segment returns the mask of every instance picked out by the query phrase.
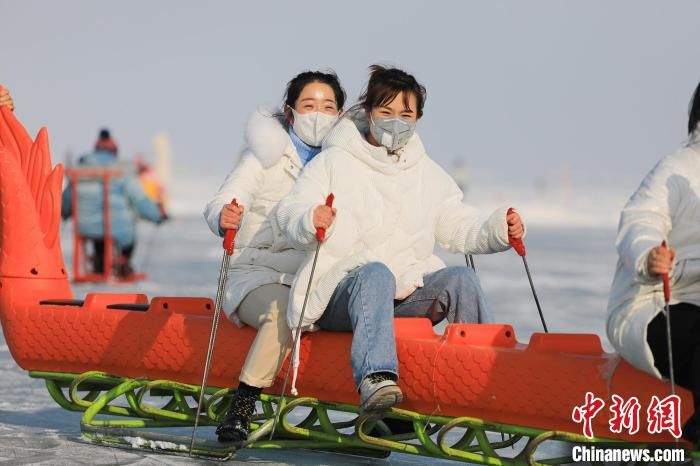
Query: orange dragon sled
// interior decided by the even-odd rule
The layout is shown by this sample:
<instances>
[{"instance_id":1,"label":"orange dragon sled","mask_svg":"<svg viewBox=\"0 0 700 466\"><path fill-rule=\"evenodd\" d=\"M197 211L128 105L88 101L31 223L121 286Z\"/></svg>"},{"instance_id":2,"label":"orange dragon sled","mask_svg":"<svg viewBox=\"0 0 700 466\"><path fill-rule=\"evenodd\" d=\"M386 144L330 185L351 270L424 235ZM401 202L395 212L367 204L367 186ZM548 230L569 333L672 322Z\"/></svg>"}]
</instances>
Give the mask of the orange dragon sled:
<instances>
[{"instance_id":1,"label":"orange dragon sled","mask_svg":"<svg viewBox=\"0 0 700 466\"><path fill-rule=\"evenodd\" d=\"M252 436L245 445L223 445L200 439L195 444L194 454L223 459L231 457L237 448L308 448L385 453L393 451L482 464L532 464L539 444L550 439L572 443L594 442L599 447L622 444L633 447L674 440L667 431L651 434L645 410L653 395L663 400L669 393L669 386L627 364L618 355L603 352L598 336L579 334L535 334L527 345L517 342L512 326L449 324L443 336L435 333L427 319L397 319L395 323L404 403L387 414L390 418L412 421L412 433L392 433L385 422L358 416L357 398L349 363L351 334L315 332L302 338L298 388L303 397L279 399L280 380L262 396L262 412L255 416ZM214 303L208 298L148 297L142 294L88 294L82 300L73 297L63 260L59 238L62 166L51 167L47 131L42 128L34 141L9 110L0 107L0 322L13 359L33 377L45 379L49 392L62 408L84 412L81 422L83 437L93 442L173 453L188 453L189 439L157 433L159 428L193 426ZM199 425L214 425L230 403L232 390L225 388L236 381L255 331L221 322ZM638 433L631 435L628 428L616 433L611 428L613 394L626 400L636 396L643 406ZM573 420L574 408L584 403L588 391L606 404L590 422L596 438L582 436L582 425ZM689 391L681 390L681 424L691 415L692 400ZM274 442L267 440L276 404L284 403ZM540 464L562 464L569 458L543 459L536 455ZM291 421L293 412L305 414L301 422Z\"/></svg>"}]
</instances>

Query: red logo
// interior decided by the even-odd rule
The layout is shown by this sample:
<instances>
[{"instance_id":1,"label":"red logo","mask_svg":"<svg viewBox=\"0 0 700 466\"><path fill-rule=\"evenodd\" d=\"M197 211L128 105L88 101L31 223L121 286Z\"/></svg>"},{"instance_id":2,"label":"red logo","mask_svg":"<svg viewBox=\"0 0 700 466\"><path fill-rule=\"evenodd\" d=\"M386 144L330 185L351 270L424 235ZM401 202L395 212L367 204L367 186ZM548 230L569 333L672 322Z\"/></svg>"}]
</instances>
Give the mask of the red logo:
<instances>
[{"instance_id":1,"label":"red logo","mask_svg":"<svg viewBox=\"0 0 700 466\"><path fill-rule=\"evenodd\" d=\"M612 397L613 403L609 409L613 414L609 421L610 431L614 433L621 433L623 428L627 430L631 435L636 434L639 430L639 416L641 405L639 401L636 397L632 397L625 402L622 397L614 394Z\"/></svg>"},{"instance_id":2,"label":"red logo","mask_svg":"<svg viewBox=\"0 0 700 466\"><path fill-rule=\"evenodd\" d=\"M676 438L681 437L680 401L680 397L676 395L670 395L661 400L656 396L652 396L651 402L647 410L648 428L649 433L660 433L665 430L669 432Z\"/></svg>"},{"instance_id":3,"label":"red logo","mask_svg":"<svg viewBox=\"0 0 700 466\"><path fill-rule=\"evenodd\" d=\"M577 423L583 423L583 435L590 439L593 438L592 420L597 414L605 406L605 402L601 399L594 396L592 392L587 392L586 395L584 404L573 409L572 416L573 421Z\"/></svg>"},{"instance_id":4,"label":"red logo","mask_svg":"<svg viewBox=\"0 0 700 466\"><path fill-rule=\"evenodd\" d=\"M681 425L681 398L676 395L669 395L661 400L654 394L647 409L647 431L651 434L658 434L667 431L677 439L682 435ZM639 418L641 407L639 400L635 397L625 400L614 393L611 397L613 402L609 409L612 415L608 422L610 432L620 434L625 428L630 435L636 434L640 428ZM592 420L605 406L604 400L596 397L593 393L587 391L584 404L573 408L572 419L575 423L583 424L583 435L591 440L594 436L592 425Z\"/></svg>"}]
</instances>

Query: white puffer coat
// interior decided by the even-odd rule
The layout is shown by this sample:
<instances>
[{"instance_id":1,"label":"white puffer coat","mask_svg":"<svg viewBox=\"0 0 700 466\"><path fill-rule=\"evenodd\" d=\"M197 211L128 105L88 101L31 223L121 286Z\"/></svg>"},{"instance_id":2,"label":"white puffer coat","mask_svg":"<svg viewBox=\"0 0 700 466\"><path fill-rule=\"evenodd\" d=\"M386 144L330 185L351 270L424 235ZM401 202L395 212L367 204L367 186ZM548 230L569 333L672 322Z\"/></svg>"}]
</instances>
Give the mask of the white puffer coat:
<instances>
[{"instance_id":1,"label":"white puffer coat","mask_svg":"<svg viewBox=\"0 0 700 466\"><path fill-rule=\"evenodd\" d=\"M449 175L428 157L418 135L414 134L398 158L388 155L385 148L372 146L365 139L366 117L360 112L342 118L325 139L322 153L309 163L290 194L281 201L277 215L280 226L293 242L305 246L308 250L305 261L296 277L288 310L288 323L293 328L298 325L313 258L316 241L311 212L332 192L335 196L336 218L321 248L302 327L309 329L322 315L337 285L350 270L372 261L380 261L387 265L396 278L398 300L404 298L423 285L423 276L446 266L433 253L435 242L448 251L476 254L500 252L509 248L506 219L507 208L498 209L488 218L481 217L477 211L464 205L462 201L463 194Z\"/></svg>"},{"instance_id":2,"label":"white puffer coat","mask_svg":"<svg viewBox=\"0 0 700 466\"><path fill-rule=\"evenodd\" d=\"M697 134L687 147L674 154L661 159L644 180L625 206L621 214L616 245L619 257L608 305L607 334L611 342L619 353L634 366L660 378L660 374L654 364L653 356L647 342L647 325L664 307L663 287L660 278L650 275L647 268L647 259L650 250L665 240L671 248L676 249L676 256L670 279L671 287L671 304L686 302L700 306L700 139Z\"/></svg>"},{"instance_id":3,"label":"white puffer coat","mask_svg":"<svg viewBox=\"0 0 700 466\"><path fill-rule=\"evenodd\" d=\"M290 191L303 166L295 148L280 119L267 110L259 109L250 116L246 131L247 148L243 151L236 166L226 179L215 196L207 205L204 212L205 219L213 232L220 236L219 223L221 209L234 198L246 208L235 241L235 252L231 259L224 303L224 311L230 319L240 325L235 313L240 303L249 292L265 284L278 283L290 285L305 254L292 248L277 225L275 213L278 202Z\"/></svg>"}]
</instances>

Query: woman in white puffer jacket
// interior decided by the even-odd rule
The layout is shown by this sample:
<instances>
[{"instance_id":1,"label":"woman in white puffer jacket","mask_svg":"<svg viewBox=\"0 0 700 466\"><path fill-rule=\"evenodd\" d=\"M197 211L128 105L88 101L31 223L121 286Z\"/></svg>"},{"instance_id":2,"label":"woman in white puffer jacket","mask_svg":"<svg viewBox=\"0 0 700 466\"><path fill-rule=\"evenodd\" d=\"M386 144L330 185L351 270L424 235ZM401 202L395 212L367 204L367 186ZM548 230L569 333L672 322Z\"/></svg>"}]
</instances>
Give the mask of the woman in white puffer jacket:
<instances>
[{"instance_id":1,"label":"woman in white puffer jacket","mask_svg":"<svg viewBox=\"0 0 700 466\"><path fill-rule=\"evenodd\" d=\"M700 441L697 417L700 398L700 84L692 101L688 128L689 142L683 149L660 160L644 180L625 206L621 214L616 245L619 257L608 306L607 331L610 341L621 355L634 366L659 378L668 377L669 372L663 287L661 279L663 274L670 273L671 297L670 307L673 361L676 383L693 391L695 414L685 425L682 436L696 444ZM661 247L662 241L667 241L668 248Z\"/></svg>"},{"instance_id":2,"label":"woman in white puffer jacket","mask_svg":"<svg viewBox=\"0 0 700 466\"><path fill-rule=\"evenodd\" d=\"M291 189L306 163L319 153L322 140L337 120L345 101L345 94L335 73L303 72L288 83L283 112L278 114L259 110L250 117L246 132L247 147L243 152L238 163L205 209L204 215L212 231L221 237L227 229L237 229L234 253L232 257L225 290L224 311L233 322L252 326L258 330L240 374L238 392L224 421L217 430L220 441L238 441L247 439L250 420L262 388L272 385L287 352L290 332L285 317L290 287L304 254L292 248L277 226L275 215L277 204ZM234 197L240 207L229 205Z\"/></svg>"},{"instance_id":3,"label":"woman in white puffer jacket","mask_svg":"<svg viewBox=\"0 0 700 466\"><path fill-rule=\"evenodd\" d=\"M462 203L463 194L448 174L429 158L418 135L414 133L416 121L422 116L425 90L412 76L402 70L375 65L359 105L340 120L324 141L324 151L309 164L291 192L280 204L277 215L280 226L293 242L314 249L316 228L327 228L326 239L320 251L302 326L306 328L316 325L325 330L353 331L351 362L355 382L360 393L360 409L364 412L380 412L400 402L403 396L397 385L398 365L393 328L393 317L430 317L434 322L445 318L451 322L489 322L491 318L478 282L472 270L466 267L448 267L434 255L435 243L449 251L467 254L487 254L509 249L509 234L516 238L522 237L523 229L518 214L502 207L486 218ZM295 279L288 314L288 325L298 326L314 257L310 250ZM335 195L335 210L321 204L330 192Z\"/></svg>"}]
</instances>

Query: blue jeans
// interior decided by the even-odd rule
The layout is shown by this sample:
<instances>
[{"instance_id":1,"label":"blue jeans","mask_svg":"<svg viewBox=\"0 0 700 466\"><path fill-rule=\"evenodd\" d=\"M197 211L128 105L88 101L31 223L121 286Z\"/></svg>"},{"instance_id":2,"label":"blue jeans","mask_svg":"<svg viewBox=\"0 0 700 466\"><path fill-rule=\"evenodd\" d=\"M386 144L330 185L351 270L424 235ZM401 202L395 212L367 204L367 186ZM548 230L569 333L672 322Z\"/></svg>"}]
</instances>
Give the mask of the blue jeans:
<instances>
[{"instance_id":1,"label":"blue jeans","mask_svg":"<svg viewBox=\"0 0 700 466\"><path fill-rule=\"evenodd\" d=\"M371 262L350 272L337 286L322 317L317 323L323 330L340 331L353 331L351 354L351 365L356 386L368 375L377 372L389 372L398 377L398 364L393 322L393 317L428 317L435 323L447 318L449 322L466 323L481 323L490 322L490 315L475 272L467 267L448 267L424 276L424 286L418 289L402 301L394 301L395 291L395 278L386 265L378 262Z\"/></svg>"}]
</instances>

